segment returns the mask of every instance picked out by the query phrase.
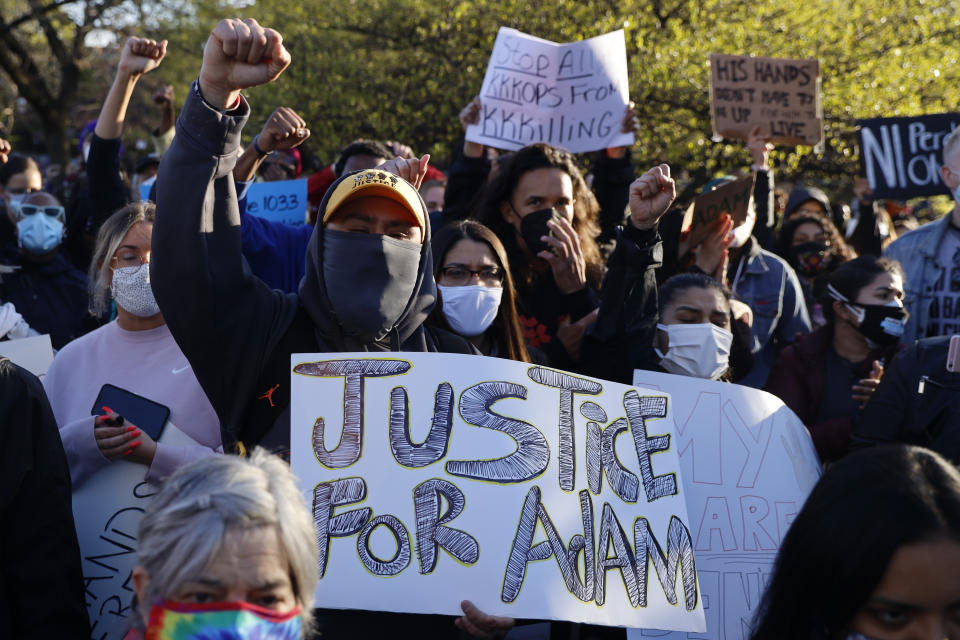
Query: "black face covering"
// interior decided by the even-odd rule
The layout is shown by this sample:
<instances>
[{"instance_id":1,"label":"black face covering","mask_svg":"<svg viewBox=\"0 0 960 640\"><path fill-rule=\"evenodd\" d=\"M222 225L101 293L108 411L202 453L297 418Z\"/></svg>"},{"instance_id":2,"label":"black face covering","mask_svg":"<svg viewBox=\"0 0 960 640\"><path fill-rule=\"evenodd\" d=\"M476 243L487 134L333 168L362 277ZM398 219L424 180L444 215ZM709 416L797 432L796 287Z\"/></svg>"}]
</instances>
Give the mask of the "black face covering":
<instances>
[{"instance_id":1,"label":"black face covering","mask_svg":"<svg viewBox=\"0 0 960 640\"><path fill-rule=\"evenodd\" d=\"M898 343L903 334L908 314L902 306L871 305L857 304L850 310L855 311L857 306L863 310L860 314L860 323L857 329L867 340L881 347L891 346Z\"/></svg>"},{"instance_id":2,"label":"black face covering","mask_svg":"<svg viewBox=\"0 0 960 640\"><path fill-rule=\"evenodd\" d=\"M790 250L792 257L792 262L795 270L800 275L807 278L812 278L816 276L828 266L831 260L833 255L826 243L812 241L793 246Z\"/></svg>"},{"instance_id":3,"label":"black face covering","mask_svg":"<svg viewBox=\"0 0 960 640\"><path fill-rule=\"evenodd\" d=\"M374 234L352 233L326 229L323 237L324 247L322 271L327 294L340 327L344 334L363 343L370 343L381 340L390 333L408 305L417 282L421 248L420 244Z\"/></svg>"},{"instance_id":4,"label":"black face covering","mask_svg":"<svg viewBox=\"0 0 960 640\"><path fill-rule=\"evenodd\" d=\"M546 223L551 220L555 214L555 209L541 209L528 214L521 219L521 235L529 250L535 255L541 251L550 251L551 246L540 239L543 236L549 236L550 230Z\"/></svg>"}]
</instances>

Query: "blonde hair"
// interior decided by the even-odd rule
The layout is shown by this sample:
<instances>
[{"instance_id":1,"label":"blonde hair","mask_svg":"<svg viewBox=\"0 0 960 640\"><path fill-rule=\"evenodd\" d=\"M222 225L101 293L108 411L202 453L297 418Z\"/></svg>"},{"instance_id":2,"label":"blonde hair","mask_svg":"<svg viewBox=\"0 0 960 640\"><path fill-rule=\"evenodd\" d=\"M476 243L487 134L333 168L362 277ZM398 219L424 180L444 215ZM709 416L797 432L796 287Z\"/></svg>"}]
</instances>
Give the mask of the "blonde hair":
<instances>
[{"instance_id":1,"label":"blonde hair","mask_svg":"<svg viewBox=\"0 0 960 640\"><path fill-rule=\"evenodd\" d=\"M115 212L100 228L88 272L89 310L96 316L101 316L107 309L111 300L110 287L110 261L123 239L133 226L141 222L152 224L155 218L155 204L151 202L137 202L129 204Z\"/></svg>"}]
</instances>

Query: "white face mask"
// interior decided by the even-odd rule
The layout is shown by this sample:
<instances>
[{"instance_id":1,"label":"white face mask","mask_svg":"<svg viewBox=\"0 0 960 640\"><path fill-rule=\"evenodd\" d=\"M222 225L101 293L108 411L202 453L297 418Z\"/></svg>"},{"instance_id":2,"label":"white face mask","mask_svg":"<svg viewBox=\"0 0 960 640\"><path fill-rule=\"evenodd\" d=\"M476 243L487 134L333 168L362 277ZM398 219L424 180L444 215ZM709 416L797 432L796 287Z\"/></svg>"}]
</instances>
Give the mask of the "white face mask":
<instances>
[{"instance_id":1,"label":"white face mask","mask_svg":"<svg viewBox=\"0 0 960 640\"><path fill-rule=\"evenodd\" d=\"M111 287L112 295L118 306L133 315L146 318L157 315L160 311L154 296L150 283L148 263L137 267L121 267L114 269Z\"/></svg>"},{"instance_id":2,"label":"white face mask","mask_svg":"<svg viewBox=\"0 0 960 640\"><path fill-rule=\"evenodd\" d=\"M666 332L668 336L668 349L666 355L655 348L656 353L661 359L660 363L668 372L680 375L716 380L728 369L729 357L733 336L732 332L711 323L703 324L674 324L668 325L658 324L657 328Z\"/></svg>"},{"instance_id":3,"label":"white face mask","mask_svg":"<svg viewBox=\"0 0 960 640\"><path fill-rule=\"evenodd\" d=\"M496 317L500 304L503 291L502 287L488 287L480 285L456 286L448 286L438 285L442 300L442 310L452 330L461 336L472 337L482 334L490 327Z\"/></svg>"}]
</instances>

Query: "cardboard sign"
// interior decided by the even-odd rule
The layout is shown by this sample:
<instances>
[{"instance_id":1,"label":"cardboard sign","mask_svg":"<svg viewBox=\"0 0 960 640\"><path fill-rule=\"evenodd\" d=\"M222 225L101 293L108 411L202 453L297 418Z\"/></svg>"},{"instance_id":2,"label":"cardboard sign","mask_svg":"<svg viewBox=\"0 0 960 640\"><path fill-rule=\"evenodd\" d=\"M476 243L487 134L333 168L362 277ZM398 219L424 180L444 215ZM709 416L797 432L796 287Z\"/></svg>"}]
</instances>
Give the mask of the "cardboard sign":
<instances>
[{"instance_id":1,"label":"cardboard sign","mask_svg":"<svg viewBox=\"0 0 960 640\"><path fill-rule=\"evenodd\" d=\"M624 35L622 30L574 43L559 44L531 36L510 28L500 27L480 93L482 107L479 124L467 127L466 140L502 149L516 150L533 143L542 142L577 153L593 151L611 147L633 145L633 133L621 134L621 126L629 93Z\"/></svg>"},{"instance_id":2,"label":"cardboard sign","mask_svg":"<svg viewBox=\"0 0 960 640\"><path fill-rule=\"evenodd\" d=\"M756 174L750 175L722 185L698 197L686 210L681 227L682 231L689 231L685 241L689 248L697 247L714 230L713 226L723 213L730 214L734 221L734 227L738 226L747 218L753 198L754 186Z\"/></svg>"},{"instance_id":3,"label":"cardboard sign","mask_svg":"<svg viewBox=\"0 0 960 640\"><path fill-rule=\"evenodd\" d=\"M85 591L85 600L91 624L91 638L98 640L122 640L129 629L134 591L131 571L137 566L137 539L140 521L151 496L157 492L157 488L144 480L147 470L145 465L118 459L75 486L72 495L74 516L81 557ZM194 446L199 444L168 421L158 442L173 446Z\"/></svg>"},{"instance_id":4,"label":"cardboard sign","mask_svg":"<svg viewBox=\"0 0 960 640\"><path fill-rule=\"evenodd\" d=\"M670 428L674 408L669 395L497 358L439 353L337 354L294 354L291 359L291 466L302 482L316 522L320 559L316 604L321 607L460 615L460 602L467 598L488 614L694 631L703 628L702 608L676 448Z\"/></svg>"},{"instance_id":5,"label":"cardboard sign","mask_svg":"<svg viewBox=\"0 0 960 640\"><path fill-rule=\"evenodd\" d=\"M273 221L291 225L301 225L305 223L307 203L307 179L266 182L255 182L249 186L246 197L246 213Z\"/></svg>"},{"instance_id":6,"label":"cardboard sign","mask_svg":"<svg viewBox=\"0 0 960 640\"><path fill-rule=\"evenodd\" d=\"M943 139L960 124L960 112L912 117L882 118L858 120L862 168L873 192L873 197L905 200L914 197L951 193L943 182L940 173Z\"/></svg>"},{"instance_id":7,"label":"cardboard sign","mask_svg":"<svg viewBox=\"0 0 960 640\"><path fill-rule=\"evenodd\" d=\"M776 554L786 532L822 472L811 438L803 424L778 398L762 391L737 385L647 371L635 371L634 382L641 387L669 392L674 401L674 430L688 507L707 624L706 633L673 633L649 630L627 632L630 639L662 638L669 640L748 640L751 621L772 572Z\"/></svg>"},{"instance_id":8,"label":"cardboard sign","mask_svg":"<svg viewBox=\"0 0 960 640\"><path fill-rule=\"evenodd\" d=\"M49 335L45 334L13 340L0 341L0 355L8 358L15 363L41 379L45 376L53 361L54 355Z\"/></svg>"},{"instance_id":9,"label":"cardboard sign","mask_svg":"<svg viewBox=\"0 0 960 640\"><path fill-rule=\"evenodd\" d=\"M717 54L710 54L710 85L711 111L714 136L746 140L753 127L759 126L761 135L767 136L775 143L816 146L823 141L823 116L820 95L820 79L819 62L815 59L799 60Z\"/></svg>"}]
</instances>

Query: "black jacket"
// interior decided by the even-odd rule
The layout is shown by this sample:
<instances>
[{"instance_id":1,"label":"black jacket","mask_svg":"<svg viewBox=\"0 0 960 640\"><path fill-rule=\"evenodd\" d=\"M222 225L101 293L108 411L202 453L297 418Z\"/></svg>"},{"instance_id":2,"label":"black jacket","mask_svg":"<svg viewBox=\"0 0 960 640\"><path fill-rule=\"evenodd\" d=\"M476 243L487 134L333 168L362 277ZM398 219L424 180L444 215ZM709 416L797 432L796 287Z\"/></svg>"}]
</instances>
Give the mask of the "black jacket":
<instances>
[{"instance_id":1,"label":"black jacket","mask_svg":"<svg viewBox=\"0 0 960 640\"><path fill-rule=\"evenodd\" d=\"M55 420L42 386L36 377L4 358L0 358L0 559L0 638L14 640L30 638L89 639L91 634L85 603L79 551L71 503L71 485L67 462Z\"/></svg>"},{"instance_id":2,"label":"black jacket","mask_svg":"<svg viewBox=\"0 0 960 640\"><path fill-rule=\"evenodd\" d=\"M640 230L632 226L629 221L620 230L616 246L608 262L608 269L604 279L597 320L586 332L581 350L581 358L584 374L626 384L632 384L634 369L658 370L659 366L654 358L653 345L658 319L658 291L655 271L661 266L663 257L662 242L656 229Z\"/></svg>"},{"instance_id":3,"label":"black jacket","mask_svg":"<svg viewBox=\"0 0 960 640\"><path fill-rule=\"evenodd\" d=\"M88 312L87 276L74 267L61 251L49 262L39 263L21 260L15 272L4 274L0 280L0 300L12 303L30 326L40 334L50 334L52 344L55 349L60 349L69 342L96 327L96 320Z\"/></svg>"},{"instance_id":4,"label":"black jacket","mask_svg":"<svg viewBox=\"0 0 960 640\"><path fill-rule=\"evenodd\" d=\"M854 447L894 442L923 446L938 452L956 464L960 464L960 373L946 372L946 363L950 336L919 340L905 349L893 360L863 413L860 428L854 433Z\"/></svg>"},{"instance_id":5,"label":"black jacket","mask_svg":"<svg viewBox=\"0 0 960 640\"><path fill-rule=\"evenodd\" d=\"M298 295L272 290L252 274L242 255L239 212L232 172L237 157L241 130L250 112L246 101L227 115L210 108L191 89L177 123L177 135L163 158L157 182L157 212L152 242L151 279L154 293L168 326L220 418L224 451L233 451L238 441L248 448L261 443L275 450L288 450L290 353L374 350L476 352L464 339L438 329L427 329L422 325L436 299L428 223L420 260L418 282L396 327L399 344L352 344L341 335L323 285L322 271L323 225L317 224L308 249L305 276ZM358 295L377 295L358 284Z\"/></svg>"}]
</instances>

